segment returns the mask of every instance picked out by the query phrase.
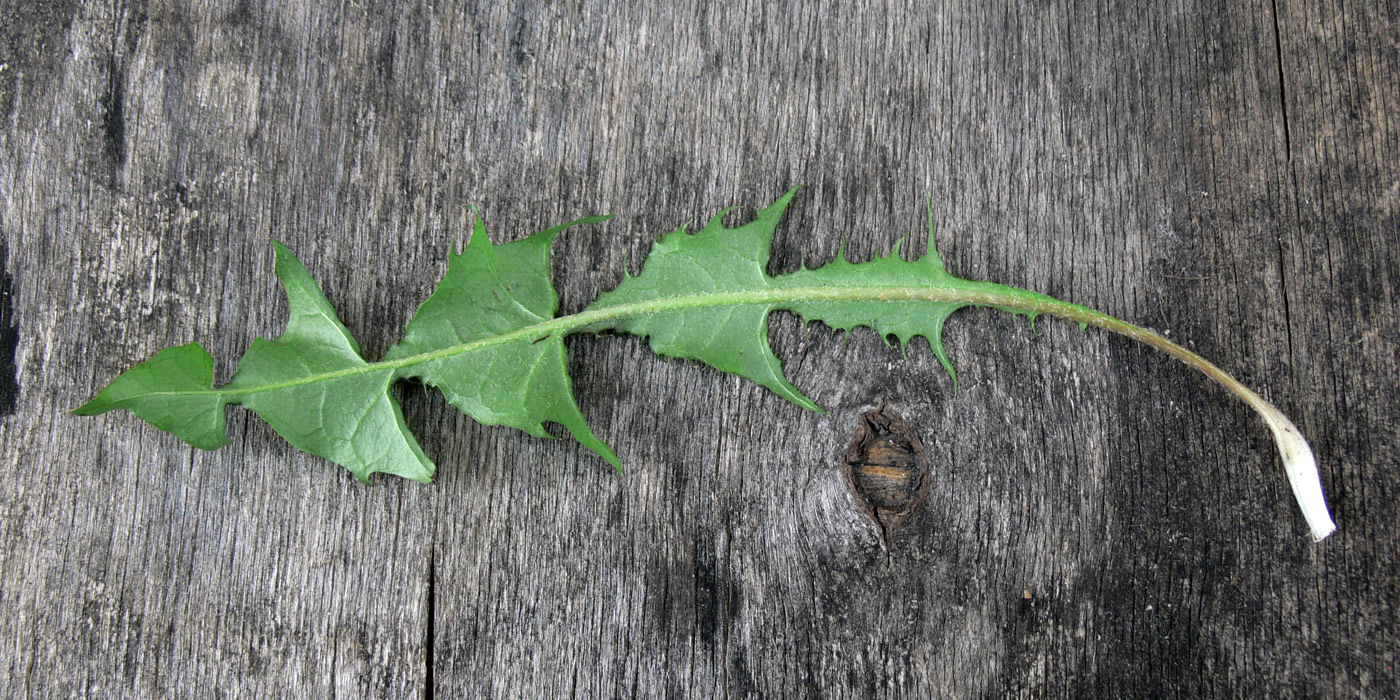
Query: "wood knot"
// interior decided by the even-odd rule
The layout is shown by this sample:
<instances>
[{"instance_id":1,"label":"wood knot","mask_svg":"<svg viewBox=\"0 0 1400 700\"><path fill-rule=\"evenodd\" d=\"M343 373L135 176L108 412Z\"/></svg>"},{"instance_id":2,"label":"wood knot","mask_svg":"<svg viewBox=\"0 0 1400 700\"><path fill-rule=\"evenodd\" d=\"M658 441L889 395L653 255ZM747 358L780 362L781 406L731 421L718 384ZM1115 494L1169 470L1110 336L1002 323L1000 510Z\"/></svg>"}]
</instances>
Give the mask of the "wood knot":
<instances>
[{"instance_id":1,"label":"wood knot","mask_svg":"<svg viewBox=\"0 0 1400 700\"><path fill-rule=\"evenodd\" d=\"M928 455L920 440L906 423L877 409L863 414L857 431L845 452L844 467L848 485L861 508L880 530L883 544L887 546L894 530L912 515L923 503L930 483Z\"/></svg>"}]
</instances>

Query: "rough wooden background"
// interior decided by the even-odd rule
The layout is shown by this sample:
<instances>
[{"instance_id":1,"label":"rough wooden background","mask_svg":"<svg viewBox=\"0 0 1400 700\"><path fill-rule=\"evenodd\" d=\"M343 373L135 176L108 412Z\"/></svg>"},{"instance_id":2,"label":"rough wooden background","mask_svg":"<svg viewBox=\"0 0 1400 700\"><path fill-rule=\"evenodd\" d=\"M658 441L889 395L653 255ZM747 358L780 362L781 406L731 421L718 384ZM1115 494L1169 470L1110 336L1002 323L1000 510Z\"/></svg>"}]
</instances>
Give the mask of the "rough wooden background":
<instances>
[{"instance_id":1,"label":"rough wooden background","mask_svg":"<svg viewBox=\"0 0 1400 700\"><path fill-rule=\"evenodd\" d=\"M1400 361L1400 6L1395 2L966 3L960 6L763 3L527 3L6 0L0 1L0 340L0 696L81 697L1396 697ZM754 386L692 363L659 360L634 338L572 338L569 361L583 414L626 460L621 477L577 444L477 426L421 387L402 387L408 421L441 471L431 487L382 477L366 488L326 461L298 453L242 409L231 409L232 447L201 453L123 413L87 419L66 414L124 369L167 346L197 340L212 350L221 382L254 336L279 333L285 314L268 237L297 249L372 359L389 347L445 269L445 250L468 235L468 203L480 206L496 240L514 239L569 217L611 211L614 221L572 231L556 245L555 274L565 311L581 309L666 231L734 204L740 222L794 184L806 185L776 237L773 272L832 259L843 241L863 260L923 226L927 192L950 270L1058 295L1170 333L1279 403L1312 439L1340 531L1322 544L1310 543L1263 425L1240 403L1164 356L1108 334L1047 320L1037 328L985 309L954 316L946 340L963 379L958 396L922 341L904 359L868 331L845 337L776 316L773 341L796 384L831 412L809 414ZM838 462L863 407L881 404L917 428L936 455L936 493L885 552L844 489Z\"/></svg>"}]
</instances>

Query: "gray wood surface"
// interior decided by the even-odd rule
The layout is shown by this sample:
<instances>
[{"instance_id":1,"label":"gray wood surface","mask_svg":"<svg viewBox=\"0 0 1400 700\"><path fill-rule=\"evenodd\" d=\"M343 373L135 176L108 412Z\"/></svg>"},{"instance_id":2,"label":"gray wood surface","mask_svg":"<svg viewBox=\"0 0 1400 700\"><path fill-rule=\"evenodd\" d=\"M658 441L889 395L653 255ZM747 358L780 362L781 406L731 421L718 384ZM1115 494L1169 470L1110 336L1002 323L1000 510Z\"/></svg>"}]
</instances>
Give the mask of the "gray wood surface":
<instances>
[{"instance_id":1,"label":"gray wood surface","mask_svg":"<svg viewBox=\"0 0 1400 700\"><path fill-rule=\"evenodd\" d=\"M0 0L0 340L0 695L7 697L762 697L1397 697L1400 329L1400 9L1395 2L906 4L533 3ZM796 384L831 412L809 414L754 386L696 364L657 359L635 338L573 337L568 347L582 413L626 461L621 476L575 443L476 425L420 386L401 387L408 421L441 471L430 487L382 477L366 488L333 464L297 452L241 408L230 410L232 447L201 453L123 413L85 419L66 414L124 369L173 343L203 342L223 382L253 337L278 333L285 317L268 238L294 247L372 358L387 350L445 268L445 251L468 236L469 203L481 207L498 242L583 214L614 212L613 221L572 231L556 245L555 276L565 312L581 309L665 232L734 204L740 222L794 184L805 185L774 241L774 273L832 259L843 242L862 261L924 226L926 194L952 272L1031 288L1170 333L1280 404L1312 439L1340 531L1322 544L1310 543L1265 430L1245 406L1164 356L1105 333L974 309L951 319L946 340L962 378L958 395L922 340L904 357L867 331L845 337L778 315L773 341ZM934 456L934 494L885 549L843 485L840 458L864 408L882 405L917 429Z\"/></svg>"}]
</instances>

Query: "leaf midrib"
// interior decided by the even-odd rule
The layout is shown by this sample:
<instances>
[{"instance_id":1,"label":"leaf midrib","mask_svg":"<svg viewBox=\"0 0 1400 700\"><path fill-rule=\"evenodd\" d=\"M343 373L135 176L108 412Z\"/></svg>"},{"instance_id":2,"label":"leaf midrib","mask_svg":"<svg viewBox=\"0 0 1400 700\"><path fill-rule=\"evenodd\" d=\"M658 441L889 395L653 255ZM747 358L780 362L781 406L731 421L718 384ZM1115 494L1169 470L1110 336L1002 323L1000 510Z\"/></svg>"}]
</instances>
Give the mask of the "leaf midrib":
<instances>
[{"instance_id":1,"label":"leaf midrib","mask_svg":"<svg viewBox=\"0 0 1400 700\"><path fill-rule=\"evenodd\" d=\"M991 306L1059 316L1125 333L1124 326L1144 333L1148 332L1098 312L1036 293L987 282L968 282L969 287L949 286L814 286L780 287L683 295L588 309L493 336L392 360L372 362L357 366L238 390L214 389L183 391L152 392L142 396L180 396L221 395L231 403L237 403L240 397L361 375L392 371L524 339L537 339L567 333L613 320L694 308L758 305L771 305L777 308L790 304L818 302L939 302Z\"/></svg>"}]
</instances>

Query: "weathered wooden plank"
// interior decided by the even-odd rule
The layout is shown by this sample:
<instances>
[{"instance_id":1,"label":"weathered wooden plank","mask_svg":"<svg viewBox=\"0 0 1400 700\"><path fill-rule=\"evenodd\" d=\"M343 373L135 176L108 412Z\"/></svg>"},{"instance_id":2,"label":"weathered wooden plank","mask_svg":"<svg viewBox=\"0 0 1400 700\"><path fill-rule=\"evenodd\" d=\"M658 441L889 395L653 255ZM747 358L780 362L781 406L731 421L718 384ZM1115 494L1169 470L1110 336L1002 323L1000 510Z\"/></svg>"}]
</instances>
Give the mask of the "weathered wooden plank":
<instances>
[{"instance_id":1,"label":"weathered wooden plank","mask_svg":"<svg viewBox=\"0 0 1400 700\"><path fill-rule=\"evenodd\" d=\"M199 339L220 358L220 378L255 334L271 332L282 324L266 238L275 235L299 246L318 269L332 267L299 231L311 226L342 255L368 246L354 232L322 227L350 216L347 210L286 225L320 206L294 203L339 201L351 153L337 159L317 152L310 137L322 128L315 115L290 109L335 84L306 76L279 56L313 37L310 19L287 18L287 44L259 40L223 8L84 3L49 18L34 62L12 62L13 85L3 147L4 221L20 336L15 354L21 399L4 426L3 666L0 694L15 697L266 697L279 694L405 696L418 693L425 676L426 595L431 533L421 491L391 482L370 490L285 446L264 427L234 414L237 439L264 445L256 454L196 452L125 419L77 420L64 413L121 369L166 345ZM326 274L330 294L362 325L377 302L375 287Z\"/></svg>"},{"instance_id":2,"label":"weathered wooden plank","mask_svg":"<svg viewBox=\"0 0 1400 700\"><path fill-rule=\"evenodd\" d=\"M893 3L861 8L787 6L367 3L312 7L195 1L16 6L2 13L0 209L15 322L16 410L0 419L0 693L17 696L516 696L955 697L988 696L1383 696L1394 692L1396 473L1384 468L1395 442L1396 318L1396 8L1249 5L946 7ZM772 269L884 253L900 233L922 230L926 193L950 270L1046 291L1172 333L1284 406L1314 439L1341 530L1321 546L1308 543L1265 432L1246 409L1168 360L1118 339L1048 321L1037 330L987 310L954 317L946 340L961 373L958 395L922 341L905 357L866 332L847 338L776 317L773 341L797 384L831 412L810 415L752 386L695 365L656 359L633 338L572 338L570 364L583 414L625 459L622 476L576 445L473 424L417 385L403 388L407 418L442 471L434 487L381 479L367 489L234 410L234 447L202 454L123 415L85 420L63 414L122 369L165 346L199 339L213 351L222 381L252 337L277 331L285 312L271 272L270 235L298 250L370 357L385 351L443 270L443 250L466 237L469 202L480 206L499 241L584 213L616 212L613 222L572 231L556 245L556 278L565 311L580 309L665 231L737 203L740 221L792 184L805 184L775 242ZM879 405L915 426L934 455L934 494L885 549L844 488L840 458L863 410Z\"/></svg>"},{"instance_id":3,"label":"weathered wooden plank","mask_svg":"<svg viewBox=\"0 0 1400 700\"><path fill-rule=\"evenodd\" d=\"M1400 629L1400 582L1395 573L1400 547L1395 531L1398 486L1395 455L1400 447L1400 410L1392 397L1400 367L1400 297L1400 157L1400 49L1400 5L1391 2L1360 5L1330 3L1279 6L1279 29L1289 136L1287 173L1295 194L1295 225L1282 229L1279 240L1284 279L1288 281L1290 351L1298 392L1316 393L1317 400L1300 403L1302 416L1322 447L1334 455L1327 465L1337 511L1349 523L1347 537L1316 553L1316 572L1307 584L1316 590L1298 601L1306 638L1308 661L1293 666L1309 696L1378 697L1400 693L1395 629ZM1284 642L1280 653L1297 647Z\"/></svg>"}]
</instances>

